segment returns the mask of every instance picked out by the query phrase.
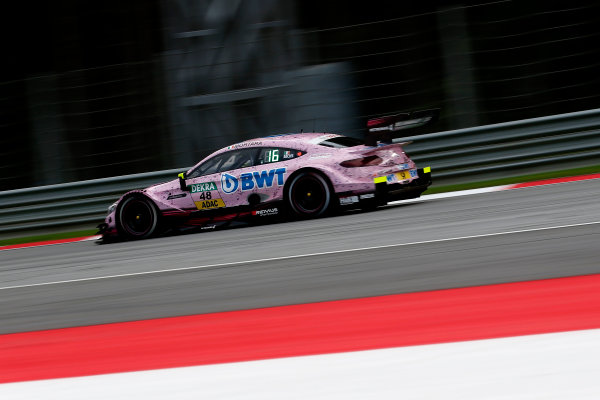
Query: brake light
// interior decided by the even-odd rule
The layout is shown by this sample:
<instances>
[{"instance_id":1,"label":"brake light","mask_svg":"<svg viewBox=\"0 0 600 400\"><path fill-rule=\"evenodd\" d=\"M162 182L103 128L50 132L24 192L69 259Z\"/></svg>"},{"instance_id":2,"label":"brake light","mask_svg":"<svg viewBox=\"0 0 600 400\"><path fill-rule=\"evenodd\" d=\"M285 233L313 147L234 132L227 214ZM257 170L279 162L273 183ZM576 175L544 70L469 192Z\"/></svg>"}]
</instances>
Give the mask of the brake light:
<instances>
[{"instance_id":1,"label":"brake light","mask_svg":"<svg viewBox=\"0 0 600 400\"><path fill-rule=\"evenodd\" d=\"M373 166L381 164L383 160L379 157L375 155L371 155L373 156L369 156L361 158L344 161L339 164L342 166L348 168L358 167Z\"/></svg>"}]
</instances>

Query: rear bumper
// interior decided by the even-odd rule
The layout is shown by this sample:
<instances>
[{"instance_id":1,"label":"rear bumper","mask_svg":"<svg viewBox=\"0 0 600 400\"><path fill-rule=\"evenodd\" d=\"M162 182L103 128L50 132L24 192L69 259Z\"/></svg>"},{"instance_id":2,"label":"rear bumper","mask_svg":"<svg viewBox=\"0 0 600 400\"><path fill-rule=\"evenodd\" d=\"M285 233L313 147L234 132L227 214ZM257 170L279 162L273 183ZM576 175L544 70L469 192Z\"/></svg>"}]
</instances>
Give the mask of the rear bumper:
<instances>
[{"instance_id":1,"label":"rear bumper","mask_svg":"<svg viewBox=\"0 0 600 400\"><path fill-rule=\"evenodd\" d=\"M352 208L359 207L367 209L387 204L389 202L407 199L418 198L432 183L430 168L417 169L418 177L407 183L387 183L387 181L375 183L375 191L365 192L358 194L352 192L338 193L340 204L343 208Z\"/></svg>"},{"instance_id":2,"label":"rear bumper","mask_svg":"<svg viewBox=\"0 0 600 400\"><path fill-rule=\"evenodd\" d=\"M375 197L378 201L378 205L384 205L388 202L407 199L417 198L431 185L432 181L430 169L426 168L428 172L424 172L424 169L418 169L418 178L406 184L398 183L389 184L385 182L375 184Z\"/></svg>"}]
</instances>

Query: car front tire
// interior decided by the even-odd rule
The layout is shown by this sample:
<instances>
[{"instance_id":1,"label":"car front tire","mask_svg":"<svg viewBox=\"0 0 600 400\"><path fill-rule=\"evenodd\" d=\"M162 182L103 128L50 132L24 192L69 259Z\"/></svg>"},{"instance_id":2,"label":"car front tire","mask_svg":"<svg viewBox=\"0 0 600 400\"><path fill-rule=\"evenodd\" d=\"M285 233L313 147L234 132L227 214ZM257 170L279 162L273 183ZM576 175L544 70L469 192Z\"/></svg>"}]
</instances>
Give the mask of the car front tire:
<instances>
[{"instance_id":1,"label":"car front tire","mask_svg":"<svg viewBox=\"0 0 600 400\"><path fill-rule=\"evenodd\" d=\"M117 208L116 213L117 227L120 234L127 239L141 239L150 237L157 233L159 225L159 213L155 204L149 199L142 195L135 194L124 198Z\"/></svg>"}]
</instances>

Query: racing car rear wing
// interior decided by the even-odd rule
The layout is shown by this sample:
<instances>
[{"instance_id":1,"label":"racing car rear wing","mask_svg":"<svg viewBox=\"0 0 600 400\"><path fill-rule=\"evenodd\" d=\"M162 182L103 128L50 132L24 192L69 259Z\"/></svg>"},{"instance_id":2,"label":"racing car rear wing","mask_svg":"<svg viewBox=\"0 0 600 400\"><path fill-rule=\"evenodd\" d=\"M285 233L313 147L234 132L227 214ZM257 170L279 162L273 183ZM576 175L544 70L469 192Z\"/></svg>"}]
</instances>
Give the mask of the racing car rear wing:
<instances>
[{"instance_id":1,"label":"racing car rear wing","mask_svg":"<svg viewBox=\"0 0 600 400\"><path fill-rule=\"evenodd\" d=\"M408 129L417 128L435 121L439 118L440 109L429 109L397 114L370 119L367 123L368 132L366 136L366 145L376 145L377 141L385 143L391 143L393 138L397 136L392 133L395 132Z\"/></svg>"}]
</instances>

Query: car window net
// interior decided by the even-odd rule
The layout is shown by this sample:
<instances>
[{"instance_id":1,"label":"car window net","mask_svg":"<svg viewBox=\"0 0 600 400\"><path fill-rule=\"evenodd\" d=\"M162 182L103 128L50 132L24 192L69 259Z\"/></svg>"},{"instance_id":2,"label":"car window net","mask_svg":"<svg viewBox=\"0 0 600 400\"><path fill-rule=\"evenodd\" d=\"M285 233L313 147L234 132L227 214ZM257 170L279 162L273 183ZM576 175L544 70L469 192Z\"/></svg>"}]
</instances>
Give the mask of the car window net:
<instances>
[{"instance_id":1,"label":"car window net","mask_svg":"<svg viewBox=\"0 0 600 400\"><path fill-rule=\"evenodd\" d=\"M223 163L219 168L219 172L223 172L235 169L244 168L248 167L253 166L254 150L248 150L238 151L231 154L231 156L223 162Z\"/></svg>"}]
</instances>

